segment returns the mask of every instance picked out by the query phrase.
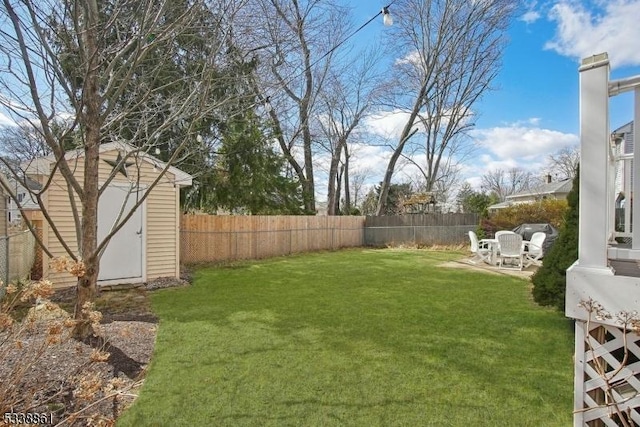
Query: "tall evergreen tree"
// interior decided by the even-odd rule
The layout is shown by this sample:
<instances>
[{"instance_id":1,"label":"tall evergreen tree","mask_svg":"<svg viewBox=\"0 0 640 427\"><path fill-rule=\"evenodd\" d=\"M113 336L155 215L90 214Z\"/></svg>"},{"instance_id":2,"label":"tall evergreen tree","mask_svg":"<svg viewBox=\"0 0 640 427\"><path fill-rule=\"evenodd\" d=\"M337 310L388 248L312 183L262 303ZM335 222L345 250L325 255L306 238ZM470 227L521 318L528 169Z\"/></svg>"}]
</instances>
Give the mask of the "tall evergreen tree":
<instances>
[{"instance_id":1,"label":"tall evergreen tree","mask_svg":"<svg viewBox=\"0 0 640 427\"><path fill-rule=\"evenodd\" d=\"M302 199L299 183L285 174L285 159L270 144L266 130L252 110L246 110L244 114L238 114L220 126L221 136L221 147L216 153L210 172L203 177L208 188L198 188L197 194L190 193L191 203L201 209L213 211L223 209L234 213L253 214L302 214Z\"/></svg>"},{"instance_id":2,"label":"tall evergreen tree","mask_svg":"<svg viewBox=\"0 0 640 427\"><path fill-rule=\"evenodd\" d=\"M548 254L545 254L543 265L532 277L534 299L538 304L552 306L564 311L565 307L566 281L566 271L578 258L579 178L579 168L573 181L573 188L567 197L569 208L565 217L564 223L560 230L558 238Z\"/></svg>"}]
</instances>

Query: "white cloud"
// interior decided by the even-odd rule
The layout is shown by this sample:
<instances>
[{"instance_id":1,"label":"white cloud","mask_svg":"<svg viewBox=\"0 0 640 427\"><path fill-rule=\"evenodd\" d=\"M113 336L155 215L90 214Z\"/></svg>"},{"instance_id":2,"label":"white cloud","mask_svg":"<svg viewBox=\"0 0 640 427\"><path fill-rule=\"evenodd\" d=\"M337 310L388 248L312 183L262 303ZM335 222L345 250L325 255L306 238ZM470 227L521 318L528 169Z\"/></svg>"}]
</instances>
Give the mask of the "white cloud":
<instances>
[{"instance_id":1,"label":"white cloud","mask_svg":"<svg viewBox=\"0 0 640 427\"><path fill-rule=\"evenodd\" d=\"M548 162L548 156L557 152L562 148L576 146L579 142L579 136L541 127L542 120L536 116L498 127L472 130L470 134L477 149L475 157L458 164L463 178L479 190L482 175L496 169L507 170L513 168L520 168L542 176ZM408 117L409 112L398 110L380 112L365 119L360 130L369 135L366 139L369 144L353 144L351 149L352 155L351 164L371 173L369 183L377 183L382 179L392 150L384 144L395 145ZM396 178L409 176L412 172L411 167L403 168L400 163L396 170ZM321 186L326 186L326 177ZM328 164L327 159L319 163Z\"/></svg>"},{"instance_id":2,"label":"white cloud","mask_svg":"<svg viewBox=\"0 0 640 427\"><path fill-rule=\"evenodd\" d=\"M378 181L382 175L383 176L389 159L391 155L391 151L385 147L362 144L352 144L350 148L353 164L357 165L358 169L371 171L373 175L375 175Z\"/></svg>"},{"instance_id":3,"label":"white cloud","mask_svg":"<svg viewBox=\"0 0 640 427\"><path fill-rule=\"evenodd\" d=\"M404 127L409 120L410 112L405 110L397 109L389 111L381 111L367 117L362 121L360 129L370 134L381 137L385 139L396 139L395 143L400 136ZM418 128L420 132L426 132L425 125L417 118L411 130ZM449 118L448 114L450 112L446 110L441 118L440 126L445 126L448 122ZM468 112L468 116L463 120L468 121L473 119L473 112Z\"/></svg>"},{"instance_id":4,"label":"white cloud","mask_svg":"<svg viewBox=\"0 0 640 427\"><path fill-rule=\"evenodd\" d=\"M597 2L604 7L596 10L596 4L591 2L592 9L588 9L583 3L569 0L564 0L554 4L549 13L549 19L557 23L556 35L553 40L546 43L545 48L556 51L560 54L580 59L604 52L608 52L612 68L626 66L640 65L640 26L637 21L640 14L640 0L615 0L607 2Z\"/></svg>"},{"instance_id":5,"label":"white cloud","mask_svg":"<svg viewBox=\"0 0 640 427\"><path fill-rule=\"evenodd\" d=\"M528 24L531 24L535 22L540 19L541 16L539 12L532 10L525 12L520 18L521 21L523 21Z\"/></svg>"},{"instance_id":6,"label":"white cloud","mask_svg":"<svg viewBox=\"0 0 640 427\"><path fill-rule=\"evenodd\" d=\"M557 131L516 124L511 126L486 129L479 129L472 132L478 145L492 154L499 160L514 160L518 162L534 161L542 156L545 157L561 149L578 143L578 136Z\"/></svg>"},{"instance_id":7,"label":"white cloud","mask_svg":"<svg viewBox=\"0 0 640 427\"><path fill-rule=\"evenodd\" d=\"M16 123L8 116L0 112L0 126L15 126Z\"/></svg>"},{"instance_id":8,"label":"white cloud","mask_svg":"<svg viewBox=\"0 0 640 427\"><path fill-rule=\"evenodd\" d=\"M395 109L391 111L383 111L369 116L362 121L362 129L372 134L386 138L399 138L402 131L408 120L410 113L399 109Z\"/></svg>"},{"instance_id":9,"label":"white cloud","mask_svg":"<svg viewBox=\"0 0 640 427\"><path fill-rule=\"evenodd\" d=\"M416 65L420 64L424 61L423 60L420 54L417 50L414 50L402 58L400 58L395 61L396 65L408 64L412 64Z\"/></svg>"},{"instance_id":10,"label":"white cloud","mask_svg":"<svg viewBox=\"0 0 640 427\"><path fill-rule=\"evenodd\" d=\"M526 2L526 11L519 19L527 24L531 24L537 22L541 17L541 13L537 10L537 1L534 0L530 2Z\"/></svg>"},{"instance_id":11,"label":"white cloud","mask_svg":"<svg viewBox=\"0 0 640 427\"><path fill-rule=\"evenodd\" d=\"M520 168L541 176L548 165L548 156L566 147L575 146L579 143L578 135L568 134L553 130L540 128L536 126L540 119L528 119L502 127L473 130L472 135L479 151L474 163L466 163L463 167L462 173L465 178L474 188L479 189L482 175L497 169L508 170L512 168Z\"/></svg>"},{"instance_id":12,"label":"white cloud","mask_svg":"<svg viewBox=\"0 0 640 427\"><path fill-rule=\"evenodd\" d=\"M391 153L388 147L373 145L369 145L362 143L353 143L349 145L351 170L349 171L352 175L361 171L367 171L368 179L365 185L367 188L372 185L379 183L384 175ZM316 196L319 201L326 201L328 180L328 173L331 157L328 152L318 153L314 159L314 167L316 167L315 184L316 182Z\"/></svg>"}]
</instances>

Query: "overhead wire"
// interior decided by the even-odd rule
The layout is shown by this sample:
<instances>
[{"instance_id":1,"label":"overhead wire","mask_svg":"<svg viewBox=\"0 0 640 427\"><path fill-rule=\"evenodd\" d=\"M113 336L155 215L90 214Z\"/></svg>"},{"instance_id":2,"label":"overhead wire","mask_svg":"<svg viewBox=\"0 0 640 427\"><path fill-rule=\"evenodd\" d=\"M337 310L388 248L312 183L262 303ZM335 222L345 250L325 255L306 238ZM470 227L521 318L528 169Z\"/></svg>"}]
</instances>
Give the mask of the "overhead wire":
<instances>
[{"instance_id":1,"label":"overhead wire","mask_svg":"<svg viewBox=\"0 0 640 427\"><path fill-rule=\"evenodd\" d=\"M324 59L330 55L350 39L365 28L372 22L381 15L389 13L389 8L398 0L392 0L388 5L383 7L379 12L357 28L346 37L335 45L330 49L306 67L300 72L295 74L281 82L276 88L283 88L285 87L294 80L307 72ZM264 96L264 103L268 104L271 96ZM272 108L270 106L264 105L268 108Z\"/></svg>"}]
</instances>

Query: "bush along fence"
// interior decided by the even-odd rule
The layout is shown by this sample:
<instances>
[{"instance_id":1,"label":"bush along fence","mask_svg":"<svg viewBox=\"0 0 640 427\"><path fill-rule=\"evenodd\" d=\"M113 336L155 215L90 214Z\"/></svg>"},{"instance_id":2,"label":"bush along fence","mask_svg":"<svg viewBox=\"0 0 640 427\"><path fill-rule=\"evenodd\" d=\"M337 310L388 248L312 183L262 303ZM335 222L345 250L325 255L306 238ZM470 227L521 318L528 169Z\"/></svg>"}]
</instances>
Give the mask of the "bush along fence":
<instances>
[{"instance_id":1,"label":"bush along fence","mask_svg":"<svg viewBox=\"0 0 640 427\"><path fill-rule=\"evenodd\" d=\"M468 231L476 229L479 218L475 214L429 214L382 217L342 216L240 216L184 215L181 220L181 237L180 254L181 262L187 264L265 258L297 253L353 247L407 244L430 245L445 245L464 244L468 242Z\"/></svg>"}]
</instances>

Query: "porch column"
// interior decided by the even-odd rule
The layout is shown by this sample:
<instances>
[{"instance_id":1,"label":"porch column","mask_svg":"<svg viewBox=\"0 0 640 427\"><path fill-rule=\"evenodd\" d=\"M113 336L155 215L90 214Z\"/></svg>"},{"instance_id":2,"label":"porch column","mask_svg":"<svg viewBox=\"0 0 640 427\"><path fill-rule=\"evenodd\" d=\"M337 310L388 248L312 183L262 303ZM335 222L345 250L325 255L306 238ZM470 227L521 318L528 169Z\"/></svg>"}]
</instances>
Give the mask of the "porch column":
<instances>
[{"instance_id":1,"label":"porch column","mask_svg":"<svg viewBox=\"0 0 640 427\"><path fill-rule=\"evenodd\" d=\"M640 132L638 127L640 124L640 87L636 87L634 91L634 120L633 124L634 142L634 157L632 171L633 176L632 179L633 185L630 198L632 210L632 221L631 225L632 229L632 249L640 249L640 206L636 210L635 205L636 200L634 197L636 189L640 189L640 175L638 168L640 165Z\"/></svg>"},{"instance_id":2,"label":"porch column","mask_svg":"<svg viewBox=\"0 0 640 427\"><path fill-rule=\"evenodd\" d=\"M608 227L607 198L609 134L609 92L608 88L609 72L608 54L604 53L583 59L580 71L580 187L578 263L579 267L607 269L607 231Z\"/></svg>"}]
</instances>

